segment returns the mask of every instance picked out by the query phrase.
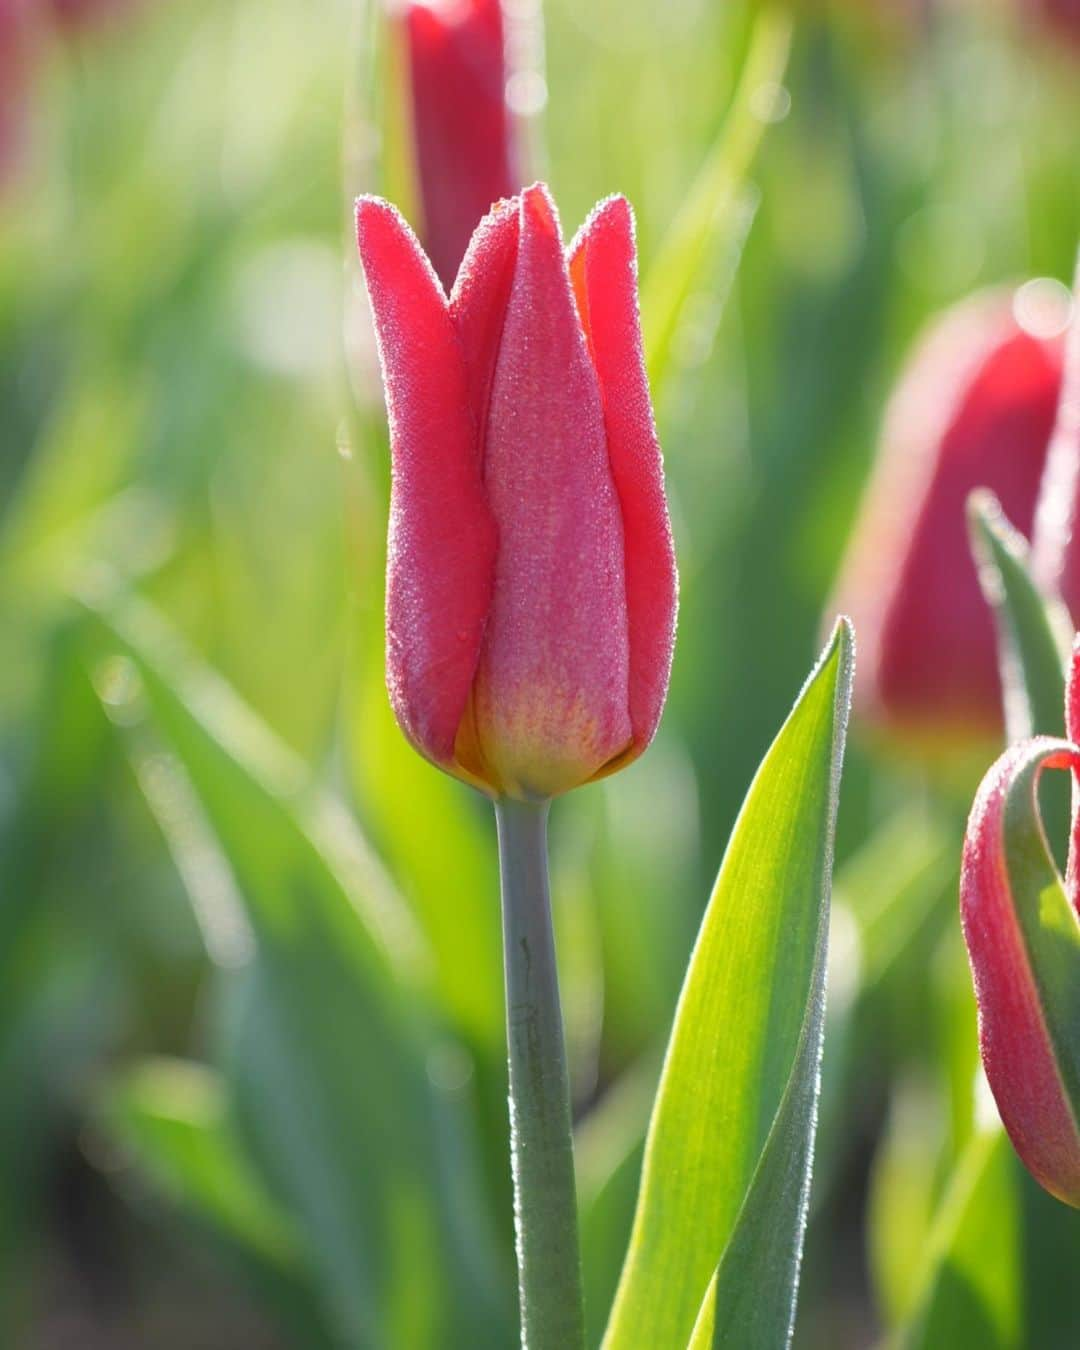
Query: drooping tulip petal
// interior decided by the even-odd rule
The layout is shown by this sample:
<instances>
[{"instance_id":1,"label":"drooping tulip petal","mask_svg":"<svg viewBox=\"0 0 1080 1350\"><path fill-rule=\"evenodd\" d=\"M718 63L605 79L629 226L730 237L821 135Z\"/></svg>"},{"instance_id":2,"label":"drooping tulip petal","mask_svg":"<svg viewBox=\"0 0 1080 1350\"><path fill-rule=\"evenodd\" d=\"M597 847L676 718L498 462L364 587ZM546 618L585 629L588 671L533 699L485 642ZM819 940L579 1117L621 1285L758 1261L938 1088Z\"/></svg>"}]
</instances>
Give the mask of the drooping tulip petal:
<instances>
[{"instance_id":1,"label":"drooping tulip petal","mask_svg":"<svg viewBox=\"0 0 1080 1350\"><path fill-rule=\"evenodd\" d=\"M1009 749L983 781L967 826L961 881L961 913L978 1002L980 1046L984 1067L1004 1124L1021 1159L1046 1190L1074 1206L1080 1206L1080 1134L1076 1111L1080 1103L1080 1039L1077 1035L1077 1014L1080 1010L1080 921L1065 897L1049 856L1038 815L1037 784L1043 768L1076 768L1080 763L1080 749L1065 741L1036 738Z\"/></svg>"},{"instance_id":2,"label":"drooping tulip petal","mask_svg":"<svg viewBox=\"0 0 1080 1350\"><path fill-rule=\"evenodd\" d=\"M496 536L482 485L463 349L438 280L407 224L391 206L370 197L357 203L358 243L374 315L389 416L393 471L387 575L387 678L392 702L399 721L417 748L441 765L451 766L456 733L469 697L492 591Z\"/></svg>"},{"instance_id":3,"label":"drooping tulip petal","mask_svg":"<svg viewBox=\"0 0 1080 1350\"><path fill-rule=\"evenodd\" d=\"M909 744L932 738L937 745L1001 732L1001 696L992 619L982 597L966 538L965 501L974 487L989 487L1000 500L1009 520L1029 534L1061 382L1061 338L1036 335L1016 321L1012 293L994 292L965 302L940 319L921 344L888 408L879 461L860 514L833 605L851 613L861 640L855 702L863 720L901 734Z\"/></svg>"},{"instance_id":4,"label":"drooping tulip petal","mask_svg":"<svg viewBox=\"0 0 1080 1350\"><path fill-rule=\"evenodd\" d=\"M975 983L983 1064L1003 1121L1022 1160L1039 1182L1056 1197L1080 1208L1080 888L1080 797L1075 795L1080 773L1080 640L1072 653L1066 696L1067 741L1038 736L1011 747L988 772L980 788L967 826L961 878L961 916ZM1038 784L1045 768L1071 770L1074 781L1074 818L1064 890L1054 864L1039 814Z\"/></svg>"},{"instance_id":5,"label":"drooping tulip petal","mask_svg":"<svg viewBox=\"0 0 1080 1350\"><path fill-rule=\"evenodd\" d=\"M624 197L614 196L597 206L570 248L570 268L576 300L600 383L610 464L623 520L630 666L629 683L630 716L636 753L651 741L665 700L674 639L677 593L674 550L664 491L662 457L655 427L645 368L638 302L637 265L632 209Z\"/></svg>"},{"instance_id":6,"label":"drooping tulip petal","mask_svg":"<svg viewBox=\"0 0 1080 1350\"><path fill-rule=\"evenodd\" d=\"M1069 609L1074 623L1080 626L1080 314L1075 296L1080 296L1080 274L1078 270L1078 283L1074 290L1073 316L1067 339L1064 372L1056 420L1039 497L1032 542L1032 564L1035 575L1040 584L1059 593Z\"/></svg>"},{"instance_id":7,"label":"drooping tulip petal","mask_svg":"<svg viewBox=\"0 0 1080 1350\"><path fill-rule=\"evenodd\" d=\"M521 194L519 248L490 399L484 451L484 484L499 533L494 596L474 687L476 726L485 757L506 790L542 796L586 781L629 746L633 735L628 706L629 659L622 522L608 458L600 391L572 294L554 204L539 185Z\"/></svg>"},{"instance_id":8,"label":"drooping tulip petal","mask_svg":"<svg viewBox=\"0 0 1080 1350\"><path fill-rule=\"evenodd\" d=\"M507 73L501 0L462 0L441 6L410 2L405 15L410 66L411 110L425 245L437 272L449 289L474 228L495 200L510 196L519 185L511 116L506 101Z\"/></svg>"}]
</instances>

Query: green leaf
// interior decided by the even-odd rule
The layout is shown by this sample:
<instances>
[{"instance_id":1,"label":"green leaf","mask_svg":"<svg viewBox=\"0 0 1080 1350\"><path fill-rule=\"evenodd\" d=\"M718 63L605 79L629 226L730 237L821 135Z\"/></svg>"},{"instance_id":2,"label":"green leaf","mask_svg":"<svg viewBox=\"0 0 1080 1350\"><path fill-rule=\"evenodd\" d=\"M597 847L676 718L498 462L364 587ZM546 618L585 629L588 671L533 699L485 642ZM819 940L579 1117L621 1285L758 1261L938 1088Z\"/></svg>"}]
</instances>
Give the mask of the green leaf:
<instances>
[{"instance_id":1,"label":"green leaf","mask_svg":"<svg viewBox=\"0 0 1080 1350\"><path fill-rule=\"evenodd\" d=\"M647 365L653 387L661 387L670 367L674 342L687 299L700 287L702 275L717 250L734 233L743 186L768 122L759 108L763 91L778 89L785 70L791 38L791 20L780 8L764 7L755 24L745 65L728 115L697 176L647 272L642 287L641 306Z\"/></svg>"},{"instance_id":2,"label":"green leaf","mask_svg":"<svg viewBox=\"0 0 1080 1350\"><path fill-rule=\"evenodd\" d=\"M437 1031L425 998L431 966L422 940L380 864L338 801L311 789L305 772L220 678L199 663L149 606L131 596L97 596L89 601L134 671L155 724L182 767L234 880L254 941L254 959L222 980L226 1065L246 1143L274 1193L305 1236L330 1319L347 1345L426 1343L440 1326L451 1343L498 1338L507 1324L500 1275L471 1140L471 1060Z\"/></svg>"},{"instance_id":3,"label":"green leaf","mask_svg":"<svg viewBox=\"0 0 1080 1350\"><path fill-rule=\"evenodd\" d=\"M1020 1254L1020 1215L1014 1176L1014 1162L1008 1140L998 1125L975 1134L958 1163L941 1202L929 1236L926 1263L916 1310L898 1341L907 1350L1018 1350L1022 1344L1023 1296Z\"/></svg>"},{"instance_id":4,"label":"green leaf","mask_svg":"<svg viewBox=\"0 0 1080 1350\"><path fill-rule=\"evenodd\" d=\"M106 1084L101 1097L100 1116L110 1135L127 1151L168 1197L271 1265L286 1269L298 1263L301 1247L288 1215L278 1207L251 1166L229 1121L226 1090L218 1074L207 1066L177 1060L147 1059Z\"/></svg>"},{"instance_id":5,"label":"green leaf","mask_svg":"<svg viewBox=\"0 0 1080 1350\"><path fill-rule=\"evenodd\" d=\"M1031 577L1028 562L1029 548L1026 540L1009 524L995 495L982 488L969 496L968 509L972 548L984 594L993 611L999 640L999 655L1004 693L1007 736L1012 743L1036 734L1064 736L1065 673L1072 643L1072 626L1062 601L1041 594Z\"/></svg>"},{"instance_id":6,"label":"green leaf","mask_svg":"<svg viewBox=\"0 0 1080 1350\"><path fill-rule=\"evenodd\" d=\"M824 1006L824 978L833 838L853 663L853 637L843 619L752 782L726 852L684 984L652 1117L631 1243L605 1340L609 1350L648 1345L661 1349L716 1341L749 1349L786 1344L793 1319L809 1184Z\"/></svg>"},{"instance_id":7,"label":"green leaf","mask_svg":"<svg viewBox=\"0 0 1080 1350\"><path fill-rule=\"evenodd\" d=\"M984 594L993 611L997 630L1007 738L1011 744L1037 734L1064 737L1065 674L1073 638L1072 624L1063 602L1040 592L1030 575L1028 542L1007 520L996 497L984 488L971 494L968 504L971 544ZM1063 872L1071 818L1070 787L1065 775L1049 774L1040 783L1039 796L1047 834L1059 866Z\"/></svg>"},{"instance_id":8,"label":"green leaf","mask_svg":"<svg viewBox=\"0 0 1080 1350\"><path fill-rule=\"evenodd\" d=\"M289 1215L275 1201L245 1151L230 1110L227 1086L218 1073L204 1064L155 1057L140 1062L106 1082L99 1095L97 1114L101 1128L156 1189L220 1244L303 1345L330 1348L334 1343L320 1314L309 1277L303 1243Z\"/></svg>"},{"instance_id":9,"label":"green leaf","mask_svg":"<svg viewBox=\"0 0 1080 1350\"><path fill-rule=\"evenodd\" d=\"M898 1078L893 1085L886 1127L878 1141L873 1162L867 1208L867 1253L875 1304L884 1326L891 1331L909 1319L925 1282L926 1243L940 1197L942 1160L947 1130L946 1111L937 1085L927 1074L913 1073ZM974 1072L968 1074L966 1084L969 1096Z\"/></svg>"}]
</instances>

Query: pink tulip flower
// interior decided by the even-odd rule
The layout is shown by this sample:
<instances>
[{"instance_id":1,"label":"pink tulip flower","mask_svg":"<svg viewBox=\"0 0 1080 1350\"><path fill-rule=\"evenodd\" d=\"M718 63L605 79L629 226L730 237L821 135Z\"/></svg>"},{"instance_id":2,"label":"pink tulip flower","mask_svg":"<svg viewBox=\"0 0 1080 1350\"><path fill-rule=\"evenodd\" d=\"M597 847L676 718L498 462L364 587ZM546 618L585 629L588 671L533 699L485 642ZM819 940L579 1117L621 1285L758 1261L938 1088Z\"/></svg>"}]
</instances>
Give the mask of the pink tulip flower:
<instances>
[{"instance_id":1,"label":"pink tulip flower","mask_svg":"<svg viewBox=\"0 0 1080 1350\"><path fill-rule=\"evenodd\" d=\"M1001 734L1002 710L995 633L969 550L965 513L967 495L980 485L994 491L1010 521L1026 535L1030 532L1060 390L1063 358L1061 338L1036 336L1016 322L1011 292L994 291L963 302L939 319L922 339L888 407L879 459L863 504L832 607L851 613L860 642L855 704L863 719L913 743L949 744Z\"/></svg>"},{"instance_id":2,"label":"pink tulip flower","mask_svg":"<svg viewBox=\"0 0 1080 1350\"><path fill-rule=\"evenodd\" d=\"M410 229L393 206L366 196L356 205L359 248L375 319L390 425L393 469L387 583L387 679L396 716L410 741L435 764L497 796L548 797L610 773L642 753L654 734L666 695L674 637L677 579L662 473L642 354L632 212L623 197L609 198L596 208L568 250L564 250L554 202L542 184L493 207L473 236L449 299Z\"/></svg>"}]
</instances>

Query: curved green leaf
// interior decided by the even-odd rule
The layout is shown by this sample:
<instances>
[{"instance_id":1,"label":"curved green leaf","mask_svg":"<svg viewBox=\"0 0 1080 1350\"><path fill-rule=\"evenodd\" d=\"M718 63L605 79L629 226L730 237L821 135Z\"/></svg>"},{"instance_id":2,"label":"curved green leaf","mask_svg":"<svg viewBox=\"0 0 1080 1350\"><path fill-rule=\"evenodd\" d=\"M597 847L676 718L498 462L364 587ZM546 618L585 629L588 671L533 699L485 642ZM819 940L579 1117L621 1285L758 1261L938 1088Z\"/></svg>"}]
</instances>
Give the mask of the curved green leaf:
<instances>
[{"instance_id":1,"label":"curved green leaf","mask_svg":"<svg viewBox=\"0 0 1080 1350\"><path fill-rule=\"evenodd\" d=\"M809 1184L821 1042L832 846L852 673L853 637L843 619L754 779L729 843L684 984L650 1126L639 1199L630 1247L605 1340L608 1350L648 1345L659 1350L685 1346L698 1326L698 1345L712 1337L744 1350L785 1344L792 1324Z\"/></svg>"},{"instance_id":2,"label":"curved green leaf","mask_svg":"<svg viewBox=\"0 0 1080 1350\"><path fill-rule=\"evenodd\" d=\"M1064 604L1039 592L1029 572L1027 540L1009 524L995 495L982 488L969 496L968 509L971 544L983 592L992 608L999 639L999 655L1004 693L1007 737L1011 743L1036 734L1064 736L1065 674L1072 643L1072 628Z\"/></svg>"}]
</instances>

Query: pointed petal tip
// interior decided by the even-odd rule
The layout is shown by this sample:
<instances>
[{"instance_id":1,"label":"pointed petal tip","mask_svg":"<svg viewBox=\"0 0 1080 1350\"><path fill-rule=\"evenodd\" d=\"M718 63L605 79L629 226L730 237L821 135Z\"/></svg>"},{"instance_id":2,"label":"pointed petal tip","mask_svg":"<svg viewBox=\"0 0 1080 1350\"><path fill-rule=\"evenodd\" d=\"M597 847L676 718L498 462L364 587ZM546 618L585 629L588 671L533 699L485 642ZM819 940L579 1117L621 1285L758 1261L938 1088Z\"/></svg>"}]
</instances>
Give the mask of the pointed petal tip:
<instances>
[{"instance_id":1,"label":"pointed petal tip","mask_svg":"<svg viewBox=\"0 0 1080 1350\"><path fill-rule=\"evenodd\" d=\"M523 189L519 198L523 230L532 227L540 230L560 238L560 226L557 208L551 192L546 183L538 181Z\"/></svg>"},{"instance_id":2,"label":"pointed petal tip","mask_svg":"<svg viewBox=\"0 0 1080 1350\"><path fill-rule=\"evenodd\" d=\"M456 307L470 286L476 284L491 267L491 253L503 247L509 247L510 240L517 237L519 225L520 196L497 198L477 223L458 269L450 294L451 306Z\"/></svg>"},{"instance_id":3,"label":"pointed petal tip","mask_svg":"<svg viewBox=\"0 0 1080 1350\"><path fill-rule=\"evenodd\" d=\"M575 235L567 250L568 256L573 260L587 247L591 239L609 230L622 234L630 240L632 254L636 249L636 222L632 205L623 194L616 193L601 199L593 208Z\"/></svg>"},{"instance_id":4,"label":"pointed petal tip","mask_svg":"<svg viewBox=\"0 0 1080 1350\"><path fill-rule=\"evenodd\" d=\"M446 291L416 233L399 208L389 201L374 194L363 194L356 198L354 208L357 244L366 276L370 284L373 269L378 270L387 264L398 266L404 257L413 256L423 272L430 280L445 306Z\"/></svg>"},{"instance_id":5,"label":"pointed petal tip","mask_svg":"<svg viewBox=\"0 0 1080 1350\"><path fill-rule=\"evenodd\" d=\"M363 257L366 247L378 239L388 237L393 234L403 235L411 241L415 240L415 234L397 207L388 201L373 194L363 194L355 199L354 213L357 243Z\"/></svg>"},{"instance_id":6,"label":"pointed petal tip","mask_svg":"<svg viewBox=\"0 0 1080 1350\"><path fill-rule=\"evenodd\" d=\"M354 206L354 217L358 231L361 227L377 217L396 217L401 219L400 214L392 204L379 196L372 194L362 194L355 199Z\"/></svg>"}]
</instances>

